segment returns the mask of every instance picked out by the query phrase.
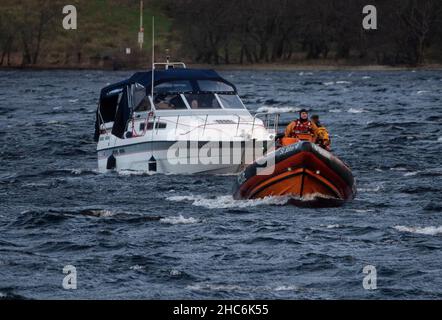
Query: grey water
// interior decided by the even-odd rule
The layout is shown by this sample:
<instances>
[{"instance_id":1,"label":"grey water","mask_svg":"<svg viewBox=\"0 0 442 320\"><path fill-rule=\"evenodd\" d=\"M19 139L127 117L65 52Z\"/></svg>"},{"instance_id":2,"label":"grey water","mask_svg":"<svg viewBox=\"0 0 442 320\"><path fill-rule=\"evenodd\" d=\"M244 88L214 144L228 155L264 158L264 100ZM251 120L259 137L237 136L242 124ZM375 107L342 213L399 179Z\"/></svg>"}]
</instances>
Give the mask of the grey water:
<instances>
[{"instance_id":1,"label":"grey water","mask_svg":"<svg viewBox=\"0 0 442 320\"><path fill-rule=\"evenodd\" d=\"M234 175L205 176L152 175L127 172L98 174L93 136L97 98L102 87L130 76L132 72L88 71L13 71L0 71L0 298L47 299L274 299L442 299L442 293L442 125L442 71L223 71L222 75L237 85L241 97L252 112L272 109L289 110L305 107L318 114L331 133L334 153L350 165L356 178L358 191L355 200L337 208L299 208L285 203L283 199L236 201L230 196ZM67 290L62 287L65 265L75 266L77 274L77 290ZM368 265L376 267L377 290L365 290L363 268Z\"/></svg>"}]
</instances>

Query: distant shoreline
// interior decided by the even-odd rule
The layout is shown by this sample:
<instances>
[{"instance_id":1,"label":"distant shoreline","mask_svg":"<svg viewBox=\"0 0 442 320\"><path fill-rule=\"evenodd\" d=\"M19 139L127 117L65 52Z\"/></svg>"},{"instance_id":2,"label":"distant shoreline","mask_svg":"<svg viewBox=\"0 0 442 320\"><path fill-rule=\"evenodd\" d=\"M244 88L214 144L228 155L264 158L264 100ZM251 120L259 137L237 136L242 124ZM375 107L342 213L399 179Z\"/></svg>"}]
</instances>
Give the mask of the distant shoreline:
<instances>
[{"instance_id":1,"label":"distant shoreline","mask_svg":"<svg viewBox=\"0 0 442 320\"><path fill-rule=\"evenodd\" d=\"M213 69L221 71L301 71L403 71L418 70L435 71L439 70L442 71L442 64L427 64L413 67L409 66L366 65L334 64L284 64L272 63L266 64L227 64L214 65L202 64L186 64L190 68L194 68ZM95 66L91 65L77 66L40 65L34 66L0 66L0 71L16 70L31 71L74 70L115 71L124 71L145 70L150 69L150 66L145 65L135 68L124 68L114 69L109 67Z\"/></svg>"}]
</instances>

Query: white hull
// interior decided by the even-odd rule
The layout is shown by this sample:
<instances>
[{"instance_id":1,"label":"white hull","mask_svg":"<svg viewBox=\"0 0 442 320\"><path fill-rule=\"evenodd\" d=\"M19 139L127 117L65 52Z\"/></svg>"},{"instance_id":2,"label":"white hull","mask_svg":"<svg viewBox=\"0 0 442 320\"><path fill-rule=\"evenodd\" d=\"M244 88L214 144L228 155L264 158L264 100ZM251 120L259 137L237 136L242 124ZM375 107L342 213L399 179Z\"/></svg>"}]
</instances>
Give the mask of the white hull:
<instances>
[{"instance_id":1,"label":"white hull","mask_svg":"<svg viewBox=\"0 0 442 320\"><path fill-rule=\"evenodd\" d=\"M173 124L163 129L156 129L148 131L135 137L123 139L117 138L109 132L100 136L97 149L98 155L98 168L101 173L110 170L152 171L158 173L185 174L207 173L214 174L231 174L240 172L244 165L251 163L262 155L264 145L270 150L273 136L263 127L262 123L257 120L258 126L253 127L253 118L245 113L242 117L243 122L238 125L233 120L238 121L236 116L223 115L222 120L230 119L232 123L211 125L202 130L193 130L188 134L189 128L198 128L199 124L191 123L195 117L182 117L178 126L176 118L161 117L161 121ZM184 154L177 151L177 146L186 146ZM212 122L211 117L219 119L220 115L210 116L208 122ZM135 127L139 127L143 120L136 121ZM194 146L190 151L186 148Z\"/></svg>"},{"instance_id":2,"label":"white hull","mask_svg":"<svg viewBox=\"0 0 442 320\"><path fill-rule=\"evenodd\" d=\"M110 150L99 152L98 167L99 172L107 172L112 170L121 171L133 171L159 173L178 174L233 174L241 171L244 165L238 164L209 163L210 159L198 157L188 157L185 159L181 159L183 163L172 163L167 156L167 150L150 150L149 144L145 144L144 150L140 150L134 153L122 154L116 154L114 150ZM115 158L115 168L108 169L108 159L112 154ZM152 161L148 161L153 158L155 159L154 166Z\"/></svg>"}]
</instances>

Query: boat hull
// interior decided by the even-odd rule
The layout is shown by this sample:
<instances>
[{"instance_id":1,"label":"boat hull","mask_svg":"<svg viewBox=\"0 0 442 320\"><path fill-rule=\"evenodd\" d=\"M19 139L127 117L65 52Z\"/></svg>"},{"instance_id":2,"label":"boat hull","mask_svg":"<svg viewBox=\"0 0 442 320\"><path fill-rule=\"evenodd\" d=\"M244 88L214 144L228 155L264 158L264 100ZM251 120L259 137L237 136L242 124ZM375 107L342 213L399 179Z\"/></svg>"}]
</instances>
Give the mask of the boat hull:
<instances>
[{"instance_id":1,"label":"boat hull","mask_svg":"<svg viewBox=\"0 0 442 320\"><path fill-rule=\"evenodd\" d=\"M303 141L279 149L247 167L239 176L234 186L234 199L250 199L263 198L269 196L290 196L292 203L310 205L339 205L354 198L356 191L354 178L348 166L329 152L310 142Z\"/></svg>"},{"instance_id":2,"label":"boat hull","mask_svg":"<svg viewBox=\"0 0 442 320\"><path fill-rule=\"evenodd\" d=\"M203 152L202 148L208 145L210 141L190 141L189 145L198 145L198 149L184 149L182 154L169 150L179 150L172 148L177 141L144 141L139 143L120 145L116 147L105 148L98 150L98 168L99 172L107 172L112 170L119 171L131 171L155 173L176 174L236 174L245 168L245 162L250 164L253 160L245 156L246 151L244 142L239 141L235 146L228 141L226 144L231 147L225 148L220 147L225 142L219 142L215 143L216 147L209 152ZM254 149L254 154L257 154L258 149ZM228 157L222 157L225 153Z\"/></svg>"}]
</instances>

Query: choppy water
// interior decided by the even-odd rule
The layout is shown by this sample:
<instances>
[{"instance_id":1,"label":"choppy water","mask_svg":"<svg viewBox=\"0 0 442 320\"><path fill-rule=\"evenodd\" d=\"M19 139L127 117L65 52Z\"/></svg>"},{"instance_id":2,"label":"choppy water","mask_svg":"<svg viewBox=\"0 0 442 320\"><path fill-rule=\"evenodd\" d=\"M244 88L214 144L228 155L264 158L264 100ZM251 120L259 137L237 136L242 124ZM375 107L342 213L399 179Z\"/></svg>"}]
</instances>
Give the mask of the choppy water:
<instances>
[{"instance_id":1,"label":"choppy water","mask_svg":"<svg viewBox=\"0 0 442 320\"><path fill-rule=\"evenodd\" d=\"M100 87L128 76L130 72L61 71L39 72L1 71L0 79L0 297L53 298L371 298L442 298L441 246L442 242L442 71L368 72L223 72L224 76L236 84L249 109L310 107L331 130L335 153L351 165L358 184L358 198L341 208L311 209L285 205L285 199L269 199L257 201L233 201L230 194L234 176L190 176L117 173L97 174L93 135L95 106ZM363 266L376 265L378 290L368 291L362 288ZM62 287L64 265L74 265L77 269L77 290L66 291Z\"/></svg>"}]
</instances>

